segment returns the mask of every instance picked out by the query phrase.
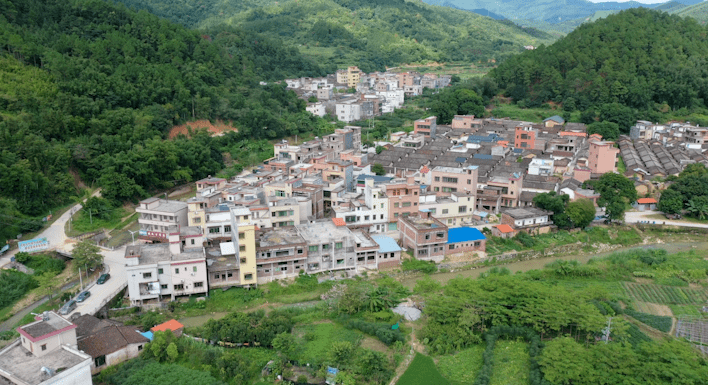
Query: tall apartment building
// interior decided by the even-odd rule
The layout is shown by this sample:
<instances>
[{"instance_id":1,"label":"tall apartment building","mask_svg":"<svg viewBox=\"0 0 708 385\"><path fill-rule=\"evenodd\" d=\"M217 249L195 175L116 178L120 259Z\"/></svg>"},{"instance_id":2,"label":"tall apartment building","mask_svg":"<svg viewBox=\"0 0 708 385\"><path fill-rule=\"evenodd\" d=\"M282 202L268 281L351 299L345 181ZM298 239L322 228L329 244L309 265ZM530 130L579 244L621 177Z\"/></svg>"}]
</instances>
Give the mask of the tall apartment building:
<instances>
[{"instance_id":1,"label":"tall apartment building","mask_svg":"<svg viewBox=\"0 0 708 385\"><path fill-rule=\"evenodd\" d=\"M518 148L529 149L536 149L536 139L539 131L530 126L517 126L515 129L515 134L514 147Z\"/></svg>"},{"instance_id":2,"label":"tall apartment building","mask_svg":"<svg viewBox=\"0 0 708 385\"><path fill-rule=\"evenodd\" d=\"M337 82L342 84L346 84L350 88L355 88L359 82L362 74L361 70L356 66L350 66L345 70L339 70L336 72Z\"/></svg>"},{"instance_id":3,"label":"tall apartment building","mask_svg":"<svg viewBox=\"0 0 708 385\"><path fill-rule=\"evenodd\" d=\"M256 252L257 274L259 283L265 283L270 282L276 279L280 279L299 275L299 271L307 271L308 247L306 242L298 233L295 227L288 227L266 230L259 232L256 244Z\"/></svg>"},{"instance_id":4,"label":"tall apartment building","mask_svg":"<svg viewBox=\"0 0 708 385\"><path fill-rule=\"evenodd\" d=\"M385 189L385 193L388 198L388 210L389 230L395 230L399 217L405 217L418 212L419 197L420 191L420 185L416 183L413 177L395 179L390 182L383 185Z\"/></svg>"},{"instance_id":5,"label":"tall apartment building","mask_svg":"<svg viewBox=\"0 0 708 385\"><path fill-rule=\"evenodd\" d=\"M616 172L617 170L618 160L620 151L619 148L614 147L614 142L598 140L592 138L589 142L589 148L588 165L592 173L600 174L610 172Z\"/></svg>"},{"instance_id":6,"label":"tall apartment building","mask_svg":"<svg viewBox=\"0 0 708 385\"><path fill-rule=\"evenodd\" d=\"M297 232L305 241L308 247L307 260L307 272L315 273L323 271L346 270L352 270L357 267L356 260L356 242L350 229L345 225L344 221L334 219L322 219L306 224L295 226Z\"/></svg>"},{"instance_id":7,"label":"tall apartment building","mask_svg":"<svg viewBox=\"0 0 708 385\"><path fill-rule=\"evenodd\" d=\"M437 122L437 117L433 116L427 118L414 121L414 134L422 134L426 136L434 139L436 136Z\"/></svg>"},{"instance_id":8,"label":"tall apartment building","mask_svg":"<svg viewBox=\"0 0 708 385\"><path fill-rule=\"evenodd\" d=\"M371 233L380 233L388 230L388 202L389 200L381 186L374 186L374 179L366 179L363 195L363 202L359 199L353 199L343 205L339 205L333 208L335 218L343 219L347 226L362 228L367 230Z\"/></svg>"}]
</instances>

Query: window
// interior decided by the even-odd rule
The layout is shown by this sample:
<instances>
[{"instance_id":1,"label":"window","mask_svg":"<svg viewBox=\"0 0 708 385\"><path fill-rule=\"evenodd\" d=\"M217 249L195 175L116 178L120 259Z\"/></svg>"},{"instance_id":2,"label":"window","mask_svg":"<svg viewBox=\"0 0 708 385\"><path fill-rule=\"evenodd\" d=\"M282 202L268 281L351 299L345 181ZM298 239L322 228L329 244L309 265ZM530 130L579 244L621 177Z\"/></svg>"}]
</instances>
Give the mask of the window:
<instances>
[{"instance_id":1,"label":"window","mask_svg":"<svg viewBox=\"0 0 708 385\"><path fill-rule=\"evenodd\" d=\"M328 250L330 247L330 245L328 244L323 244L322 246L322 250Z\"/></svg>"},{"instance_id":2,"label":"window","mask_svg":"<svg viewBox=\"0 0 708 385\"><path fill-rule=\"evenodd\" d=\"M397 218L399 217L399 213L394 213L394 217Z\"/></svg>"},{"instance_id":3,"label":"window","mask_svg":"<svg viewBox=\"0 0 708 385\"><path fill-rule=\"evenodd\" d=\"M343 243L342 242L338 242L336 243L335 244L335 249L342 249L343 245Z\"/></svg>"},{"instance_id":4,"label":"window","mask_svg":"<svg viewBox=\"0 0 708 385\"><path fill-rule=\"evenodd\" d=\"M282 250L280 251L276 251L275 255L276 257L280 257L289 255L289 250Z\"/></svg>"},{"instance_id":5,"label":"window","mask_svg":"<svg viewBox=\"0 0 708 385\"><path fill-rule=\"evenodd\" d=\"M442 179L443 182L448 183L458 183L458 178L454 178L444 177Z\"/></svg>"},{"instance_id":6,"label":"window","mask_svg":"<svg viewBox=\"0 0 708 385\"><path fill-rule=\"evenodd\" d=\"M409 207L411 206L411 202L402 202L401 208L402 207Z\"/></svg>"},{"instance_id":7,"label":"window","mask_svg":"<svg viewBox=\"0 0 708 385\"><path fill-rule=\"evenodd\" d=\"M394 203L394 208L398 208L399 207L399 203L397 202Z\"/></svg>"},{"instance_id":8,"label":"window","mask_svg":"<svg viewBox=\"0 0 708 385\"><path fill-rule=\"evenodd\" d=\"M195 282L194 285L195 288L200 288L204 286L204 283L202 282Z\"/></svg>"},{"instance_id":9,"label":"window","mask_svg":"<svg viewBox=\"0 0 708 385\"><path fill-rule=\"evenodd\" d=\"M366 215L365 217L364 215L364 220L368 221L370 217L371 216Z\"/></svg>"},{"instance_id":10,"label":"window","mask_svg":"<svg viewBox=\"0 0 708 385\"><path fill-rule=\"evenodd\" d=\"M231 226L229 225L225 225L224 228L224 232L226 233L230 233L231 231Z\"/></svg>"},{"instance_id":11,"label":"window","mask_svg":"<svg viewBox=\"0 0 708 385\"><path fill-rule=\"evenodd\" d=\"M227 275L228 279L229 278L233 277L233 273L232 272L228 272Z\"/></svg>"},{"instance_id":12,"label":"window","mask_svg":"<svg viewBox=\"0 0 708 385\"><path fill-rule=\"evenodd\" d=\"M193 272L197 272L197 266L193 266Z\"/></svg>"},{"instance_id":13,"label":"window","mask_svg":"<svg viewBox=\"0 0 708 385\"><path fill-rule=\"evenodd\" d=\"M474 242L474 245L475 247L479 247L481 244L481 242Z\"/></svg>"},{"instance_id":14,"label":"window","mask_svg":"<svg viewBox=\"0 0 708 385\"><path fill-rule=\"evenodd\" d=\"M95 360L95 366L98 367L102 366L106 364L106 359L105 355L104 355L97 357Z\"/></svg>"},{"instance_id":15,"label":"window","mask_svg":"<svg viewBox=\"0 0 708 385\"><path fill-rule=\"evenodd\" d=\"M455 245L451 244L450 246L449 244L449 249L452 250L455 248Z\"/></svg>"},{"instance_id":16,"label":"window","mask_svg":"<svg viewBox=\"0 0 708 385\"><path fill-rule=\"evenodd\" d=\"M194 245L195 244L195 240L193 239L191 239L191 244Z\"/></svg>"},{"instance_id":17,"label":"window","mask_svg":"<svg viewBox=\"0 0 708 385\"><path fill-rule=\"evenodd\" d=\"M422 250L418 250L418 255L426 255L427 253L427 249L420 249Z\"/></svg>"},{"instance_id":18,"label":"window","mask_svg":"<svg viewBox=\"0 0 708 385\"><path fill-rule=\"evenodd\" d=\"M429 209L430 213L432 214L436 214L436 208L433 208Z\"/></svg>"},{"instance_id":19,"label":"window","mask_svg":"<svg viewBox=\"0 0 708 385\"><path fill-rule=\"evenodd\" d=\"M458 209L458 213L466 213L467 211L467 207L465 206L460 206Z\"/></svg>"},{"instance_id":20,"label":"window","mask_svg":"<svg viewBox=\"0 0 708 385\"><path fill-rule=\"evenodd\" d=\"M174 285L174 290L177 291L183 291L184 289L184 285L182 284L176 284L178 285Z\"/></svg>"},{"instance_id":21,"label":"window","mask_svg":"<svg viewBox=\"0 0 708 385\"><path fill-rule=\"evenodd\" d=\"M449 193L453 192L457 192L457 190L456 188L444 187L442 189L443 192Z\"/></svg>"},{"instance_id":22,"label":"window","mask_svg":"<svg viewBox=\"0 0 708 385\"><path fill-rule=\"evenodd\" d=\"M471 184L471 180L469 178L467 181L468 186L469 185Z\"/></svg>"},{"instance_id":23,"label":"window","mask_svg":"<svg viewBox=\"0 0 708 385\"><path fill-rule=\"evenodd\" d=\"M44 345L41 345L41 350L44 351L48 348L47 347L46 344L42 344Z\"/></svg>"},{"instance_id":24,"label":"window","mask_svg":"<svg viewBox=\"0 0 708 385\"><path fill-rule=\"evenodd\" d=\"M242 258L241 257L240 262L244 264L247 263L247 259L246 258Z\"/></svg>"},{"instance_id":25,"label":"window","mask_svg":"<svg viewBox=\"0 0 708 385\"><path fill-rule=\"evenodd\" d=\"M439 187L435 187L434 190L435 192L439 192L440 191Z\"/></svg>"},{"instance_id":26,"label":"window","mask_svg":"<svg viewBox=\"0 0 708 385\"><path fill-rule=\"evenodd\" d=\"M344 263L344 259L338 259L336 262L337 265L343 265Z\"/></svg>"},{"instance_id":27,"label":"window","mask_svg":"<svg viewBox=\"0 0 708 385\"><path fill-rule=\"evenodd\" d=\"M444 238L445 234L442 232L438 232L437 234L436 232L436 237L440 238Z\"/></svg>"},{"instance_id":28,"label":"window","mask_svg":"<svg viewBox=\"0 0 708 385\"><path fill-rule=\"evenodd\" d=\"M167 284L162 284L160 285L161 289L166 290L168 288Z\"/></svg>"},{"instance_id":29,"label":"window","mask_svg":"<svg viewBox=\"0 0 708 385\"><path fill-rule=\"evenodd\" d=\"M175 268L175 274L179 274L179 268Z\"/></svg>"},{"instance_id":30,"label":"window","mask_svg":"<svg viewBox=\"0 0 708 385\"><path fill-rule=\"evenodd\" d=\"M219 227L211 227L209 228L208 229L209 233L211 234L220 233L220 231Z\"/></svg>"},{"instance_id":31,"label":"window","mask_svg":"<svg viewBox=\"0 0 708 385\"><path fill-rule=\"evenodd\" d=\"M435 180L437 182L441 181L440 180L440 177L437 177L436 175Z\"/></svg>"},{"instance_id":32,"label":"window","mask_svg":"<svg viewBox=\"0 0 708 385\"><path fill-rule=\"evenodd\" d=\"M285 191L280 190L276 190L275 192L275 196L281 197L285 197L286 196Z\"/></svg>"},{"instance_id":33,"label":"window","mask_svg":"<svg viewBox=\"0 0 708 385\"><path fill-rule=\"evenodd\" d=\"M245 237L245 233L239 233L239 239L244 239Z\"/></svg>"},{"instance_id":34,"label":"window","mask_svg":"<svg viewBox=\"0 0 708 385\"><path fill-rule=\"evenodd\" d=\"M429 234L425 234L425 239L428 240L430 239L430 234L428 233Z\"/></svg>"},{"instance_id":35,"label":"window","mask_svg":"<svg viewBox=\"0 0 708 385\"><path fill-rule=\"evenodd\" d=\"M246 250L246 246L244 245L240 245L239 247L239 251L241 252L245 252Z\"/></svg>"},{"instance_id":36,"label":"window","mask_svg":"<svg viewBox=\"0 0 708 385\"><path fill-rule=\"evenodd\" d=\"M244 275L244 280L251 280L253 279L253 275L252 273L248 273Z\"/></svg>"},{"instance_id":37,"label":"window","mask_svg":"<svg viewBox=\"0 0 708 385\"><path fill-rule=\"evenodd\" d=\"M303 249L297 249L297 254L303 254Z\"/></svg>"},{"instance_id":38,"label":"window","mask_svg":"<svg viewBox=\"0 0 708 385\"><path fill-rule=\"evenodd\" d=\"M143 345L139 345L138 347L138 351L142 351L143 347Z\"/></svg>"},{"instance_id":39,"label":"window","mask_svg":"<svg viewBox=\"0 0 708 385\"><path fill-rule=\"evenodd\" d=\"M317 245L313 245L315 246L309 246L309 248L308 248L310 252L317 252L319 250L319 246Z\"/></svg>"},{"instance_id":40,"label":"window","mask_svg":"<svg viewBox=\"0 0 708 385\"><path fill-rule=\"evenodd\" d=\"M152 274L150 273L143 273L143 277L144 279L151 278Z\"/></svg>"},{"instance_id":41,"label":"window","mask_svg":"<svg viewBox=\"0 0 708 385\"><path fill-rule=\"evenodd\" d=\"M449 210L447 209L443 209L442 212L442 214L448 214Z\"/></svg>"},{"instance_id":42,"label":"window","mask_svg":"<svg viewBox=\"0 0 708 385\"><path fill-rule=\"evenodd\" d=\"M346 216L345 218L345 222L349 223L356 222L356 216Z\"/></svg>"},{"instance_id":43,"label":"window","mask_svg":"<svg viewBox=\"0 0 708 385\"><path fill-rule=\"evenodd\" d=\"M193 221L196 225L197 224L201 223L201 218L199 217L195 217L194 219L193 217Z\"/></svg>"},{"instance_id":44,"label":"window","mask_svg":"<svg viewBox=\"0 0 708 385\"><path fill-rule=\"evenodd\" d=\"M158 270L158 274L163 274L164 272L163 268L159 268Z\"/></svg>"}]
</instances>

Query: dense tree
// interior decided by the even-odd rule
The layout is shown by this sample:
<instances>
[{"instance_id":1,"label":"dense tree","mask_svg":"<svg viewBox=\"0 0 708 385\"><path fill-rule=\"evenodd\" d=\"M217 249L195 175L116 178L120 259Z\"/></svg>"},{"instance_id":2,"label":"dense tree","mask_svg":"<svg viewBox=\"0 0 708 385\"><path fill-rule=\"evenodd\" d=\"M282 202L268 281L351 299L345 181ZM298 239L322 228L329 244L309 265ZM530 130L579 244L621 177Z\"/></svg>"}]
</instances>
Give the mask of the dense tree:
<instances>
[{"instance_id":1,"label":"dense tree","mask_svg":"<svg viewBox=\"0 0 708 385\"><path fill-rule=\"evenodd\" d=\"M100 248L87 240L85 240L76 244L72 250L73 264L74 269L77 270L83 268L93 269L102 265L104 256L100 252Z\"/></svg>"},{"instance_id":2,"label":"dense tree","mask_svg":"<svg viewBox=\"0 0 708 385\"><path fill-rule=\"evenodd\" d=\"M588 135L594 134L596 133L602 136L606 140L615 140L619 137L620 133L619 126L617 123L610 121L603 121L601 122L595 122L588 125L587 131Z\"/></svg>"},{"instance_id":3,"label":"dense tree","mask_svg":"<svg viewBox=\"0 0 708 385\"><path fill-rule=\"evenodd\" d=\"M597 203L606 209L606 215L611 220L622 220L624 217L625 205L632 203L637 200L637 193L632 181L620 174L609 173L605 173L596 181L590 183L594 189L601 195Z\"/></svg>"},{"instance_id":4,"label":"dense tree","mask_svg":"<svg viewBox=\"0 0 708 385\"><path fill-rule=\"evenodd\" d=\"M568 215L566 212L566 207L569 201L569 196L564 194L558 194L553 191L551 192L538 194L533 198L533 202L536 207L553 212L551 218L555 225L561 228L571 228L572 224Z\"/></svg>"},{"instance_id":5,"label":"dense tree","mask_svg":"<svg viewBox=\"0 0 708 385\"><path fill-rule=\"evenodd\" d=\"M597 110L601 119L617 123L621 131L626 132L639 114L646 117L654 116L666 106L673 110L706 108L708 99L708 67L705 60L708 55L708 41L704 37L707 29L690 18L684 18L644 8L635 8L617 13L591 23L585 23L554 43L510 58L490 73L507 95L530 106L537 106L550 101L565 101L576 110L585 111L582 121L591 124Z\"/></svg>"},{"instance_id":6,"label":"dense tree","mask_svg":"<svg viewBox=\"0 0 708 385\"><path fill-rule=\"evenodd\" d=\"M683 206L683 198L680 192L673 189L668 189L663 191L660 198L658 203L657 208L661 211L668 214L678 214L682 212Z\"/></svg>"},{"instance_id":7,"label":"dense tree","mask_svg":"<svg viewBox=\"0 0 708 385\"><path fill-rule=\"evenodd\" d=\"M375 163L372 167L371 170L377 175L385 175L386 173L386 172L383 166L379 163Z\"/></svg>"},{"instance_id":8,"label":"dense tree","mask_svg":"<svg viewBox=\"0 0 708 385\"><path fill-rule=\"evenodd\" d=\"M588 199L579 199L569 203L566 208L566 212L573 227L584 228L588 226L595 218L596 211L594 203Z\"/></svg>"},{"instance_id":9,"label":"dense tree","mask_svg":"<svg viewBox=\"0 0 708 385\"><path fill-rule=\"evenodd\" d=\"M671 183L667 189L663 191L659 200L658 209L666 213L680 213L684 208L690 214L700 218L708 215L708 168L702 164L698 163L687 165L677 178L672 176L668 179Z\"/></svg>"}]
</instances>

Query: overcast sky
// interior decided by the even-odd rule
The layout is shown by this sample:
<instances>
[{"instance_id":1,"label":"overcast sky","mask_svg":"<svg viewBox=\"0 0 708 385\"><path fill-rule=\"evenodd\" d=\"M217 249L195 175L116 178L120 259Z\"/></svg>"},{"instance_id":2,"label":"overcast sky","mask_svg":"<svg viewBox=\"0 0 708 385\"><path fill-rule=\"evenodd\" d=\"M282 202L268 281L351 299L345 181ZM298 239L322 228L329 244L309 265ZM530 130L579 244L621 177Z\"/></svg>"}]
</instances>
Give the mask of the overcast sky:
<instances>
[{"instance_id":1,"label":"overcast sky","mask_svg":"<svg viewBox=\"0 0 708 385\"><path fill-rule=\"evenodd\" d=\"M634 1L645 4L655 4L668 2L670 0L634 0ZM605 2L609 2L606 0L587 0L594 3ZM631 0L613 0L616 2L624 2L629 1Z\"/></svg>"}]
</instances>

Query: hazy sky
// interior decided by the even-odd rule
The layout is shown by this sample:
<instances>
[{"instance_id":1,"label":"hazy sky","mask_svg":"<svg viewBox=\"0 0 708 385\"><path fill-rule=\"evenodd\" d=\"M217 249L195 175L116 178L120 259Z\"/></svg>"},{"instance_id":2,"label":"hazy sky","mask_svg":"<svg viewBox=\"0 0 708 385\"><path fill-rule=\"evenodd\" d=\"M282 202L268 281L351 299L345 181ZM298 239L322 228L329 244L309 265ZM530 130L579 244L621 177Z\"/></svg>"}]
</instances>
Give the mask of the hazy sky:
<instances>
[{"instance_id":1,"label":"hazy sky","mask_svg":"<svg viewBox=\"0 0 708 385\"><path fill-rule=\"evenodd\" d=\"M664 3L668 1L669 0L633 0L640 3L649 4L653 4ZM604 2L608 2L608 0L587 0L594 3ZM624 2L629 1L631 0L612 0L615 2Z\"/></svg>"}]
</instances>

